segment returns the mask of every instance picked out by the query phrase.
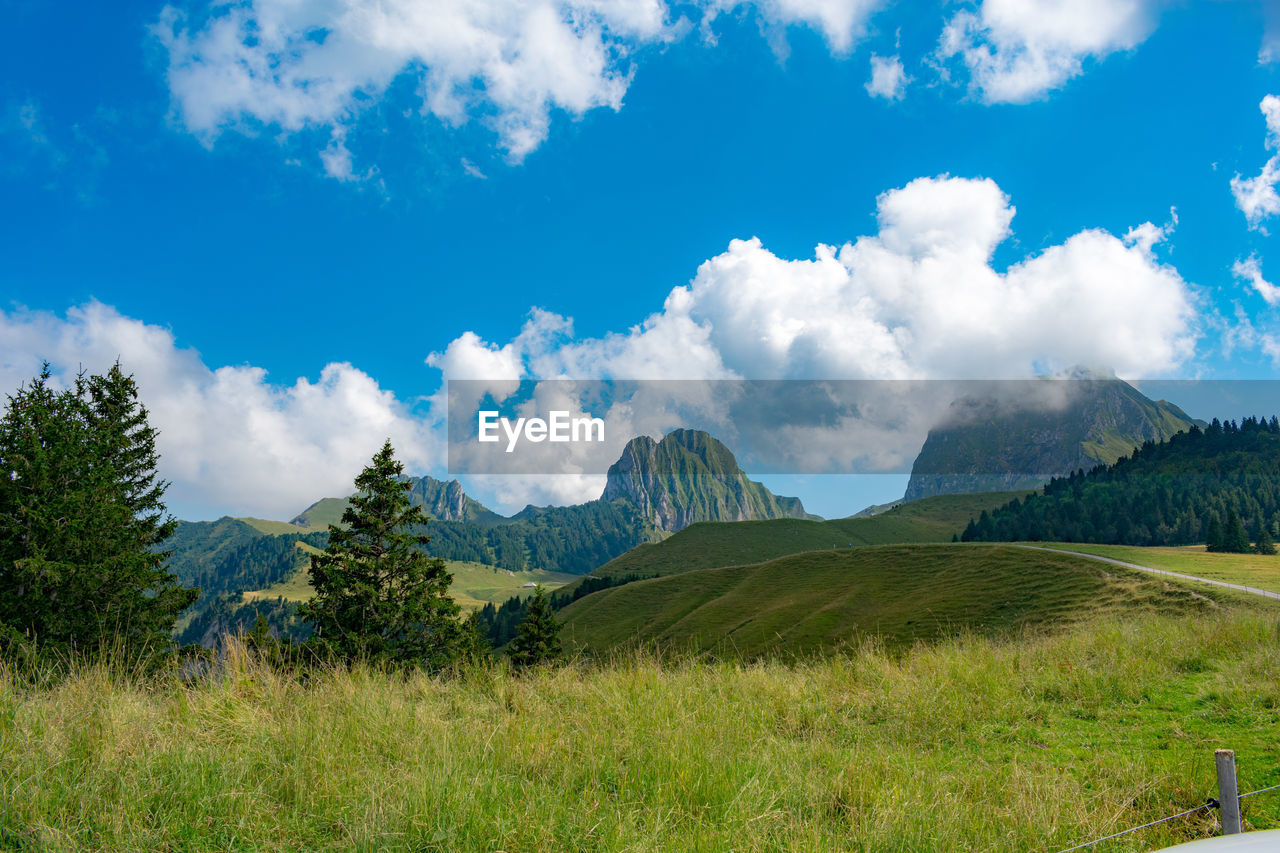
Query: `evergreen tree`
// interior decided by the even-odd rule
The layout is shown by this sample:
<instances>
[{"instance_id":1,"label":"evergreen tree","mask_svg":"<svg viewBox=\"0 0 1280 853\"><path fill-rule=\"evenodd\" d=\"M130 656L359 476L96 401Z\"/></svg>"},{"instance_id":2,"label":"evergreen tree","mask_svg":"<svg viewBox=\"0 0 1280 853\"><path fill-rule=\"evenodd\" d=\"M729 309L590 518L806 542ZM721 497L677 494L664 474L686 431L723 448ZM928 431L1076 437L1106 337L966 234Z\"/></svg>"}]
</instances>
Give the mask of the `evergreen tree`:
<instances>
[{"instance_id":1,"label":"evergreen tree","mask_svg":"<svg viewBox=\"0 0 1280 853\"><path fill-rule=\"evenodd\" d=\"M475 661L486 659L491 655L492 650L487 623L479 611L473 611L463 622L459 651L462 657Z\"/></svg>"},{"instance_id":2,"label":"evergreen tree","mask_svg":"<svg viewBox=\"0 0 1280 853\"><path fill-rule=\"evenodd\" d=\"M1234 509L1230 509L1224 529L1222 546L1221 550L1230 553L1247 553L1251 550L1247 534L1238 514Z\"/></svg>"},{"instance_id":3,"label":"evergreen tree","mask_svg":"<svg viewBox=\"0 0 1280 853\"><path fill-rule=\"evenodd\" d=\"M429 557L422 549L431 539L418 531L428 520L421 507L413 504L408 494L413 485L403 479L403 465L395 460L389 439L355 480L356 491L342 517L343 526L330 525L328 550L311 558L309 574L316 595L298 611L315 626L314 640L323 648L348 661L363 659L440 669L457 659L461 644L459 609L447 592L452 579L442 559Z\"/></svg>"},{"instance_id":4,"label":"evergreen tree","mask_svg":"<svg viewBox=\"0 0 1280 853\"><path fill-rule=\"evenodd\" d=\"M1275 541L1268 529L1264 524L1259 531L1253 549L1257 554L1264 555L1275 555L1277 552Z\"/></svg>"},{"instance_id":5,"label":"evergreen tree","mask_svg":"<svg viewBox=\"0 0 1280 853\"><path fill-rule=\"evenodd\" d=\"M1206 539L1207 551L1212 552L1220 552L1225 550L1225 535L1221 520L1216 513L1211 512L1206 525Z\"/></svg>"},{"instance_id":6,"label":"evergreen tree","mask_svg":"<svg viewBox=\"0 0 1280 853\"><path fill-rule=\"evenodd\" d=\"M136 383L116 365L104 376L78 376L70 388L56 393L51 387L51 375L47 363L37 379L10 396L0 427L0 610L10 641L20 637L46 651L96 652L108 645L125 654L159 653L172 648L170 637L178 614L193 602L199 591L182 588L165 566L168 553L157 550L176 525L161 501L168 484L157 478L156 431L148 425L146 410L138 403Z\"/></svg>"},{"instance_id":7,"label":"evergreen tree","mask_svg":"<svg viewBox=\"0 0 1280 853\"><path fill-rule=\"evenodd\" d=\"M558 660L563 656L559 635L562 625L555 617L544 589L539 585L528 605L525 618L518 627L516 635L507 648L507 653L517 668L525 668Z\"/></svg>"}]
</instances>

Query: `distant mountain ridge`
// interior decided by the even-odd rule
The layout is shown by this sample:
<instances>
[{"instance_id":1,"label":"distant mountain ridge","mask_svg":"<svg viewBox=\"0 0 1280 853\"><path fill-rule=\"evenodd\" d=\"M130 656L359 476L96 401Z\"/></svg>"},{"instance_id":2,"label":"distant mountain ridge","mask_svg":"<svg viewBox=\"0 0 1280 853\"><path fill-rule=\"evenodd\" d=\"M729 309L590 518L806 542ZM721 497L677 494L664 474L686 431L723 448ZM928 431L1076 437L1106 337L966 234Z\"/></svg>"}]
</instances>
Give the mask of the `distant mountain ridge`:
<instances>
[{"instance_id":1,"label":"distant mountain ridge","mask_svg":"<svg viewBox=\"0 0 1280 853\"><path fill-rule=\"evenodd\" d=\"M780 518L811 518L798 498L775 495L764 485L749 479L739 467L734 454L721 442L702 430L676 429L657 442L647 435L632 439L609 471L601 499L586 504L622 500L632 505L654 530L671 534L699 521L735 521ZM466 494L459 480L442 481L429 476L405 478L411 483L410 497L434 521L491 525L542 519L566 507L528 505L510 518L497 514ZM339 523L347 504L347 498L321 498L289 522L297 528L310 529Z\"/></svg>"},{"instance_id":2,"label":"distant mountain ridge","mask_svg":"<svg viewBox=\"0 0 1280 853\"><path fill-rule=\"evenodd\" d=\"M1037 489L1052 477L1113 462L1147 441L1162 441L1199 423L1171 402L1151 400L1129 384L1112 376L1088 374L1061 386L1074 397L1060 409L1038 410L1032 406L1014 410L994 399L966 398L953 403L947 421L931 429L914 465L904 498L905 502L934 495L969 492Z\"/></svg>"},{"instance_id":3,"label":"distant mountain ridge","mask_svg":"<svg viewBox=\"0 0 1280 853\"><path fill-rule=\"evenodd\" d=\"M480 523L491 523L504 520L504 517L490 510L466 494L459 480L442 481L429 476L405 478L412 484L410 499L422 508L431 519L446 521L472 521ZM348 502L346 498L321 498L289 522L293 525L302 528L322 527L339 523Z\"/></svg>"},{"instance_id":4,"label":"distant mountain ridge","mask_svg":"<svg viewBox=\"0 0 1280 853\"><path fill-rule=\"evenodd\" d=\"M602 498L574 506L528 507L510 518L499 515L466 494L459 480L442 481L428 476L409 478L411 501L423 507L431 520L426 528L431 554L451 560L479 563L513 571L543 570L585 574L644 542L656 541L695 522L807 517L799 499L775 496L765 487L746 478L729 449L707 433L679 429L657 442L645 436L632 441L610 473ZM344 496L319 499L288 523L256 519L223 518L215 522L182 522L166 547L173 550L169 565L185 583L198 583L210 594L228 594L267 587L288 577L306 558L296 542L323 548L329 524L339 524L349 501Z\"/></svg>"}]
</instances>

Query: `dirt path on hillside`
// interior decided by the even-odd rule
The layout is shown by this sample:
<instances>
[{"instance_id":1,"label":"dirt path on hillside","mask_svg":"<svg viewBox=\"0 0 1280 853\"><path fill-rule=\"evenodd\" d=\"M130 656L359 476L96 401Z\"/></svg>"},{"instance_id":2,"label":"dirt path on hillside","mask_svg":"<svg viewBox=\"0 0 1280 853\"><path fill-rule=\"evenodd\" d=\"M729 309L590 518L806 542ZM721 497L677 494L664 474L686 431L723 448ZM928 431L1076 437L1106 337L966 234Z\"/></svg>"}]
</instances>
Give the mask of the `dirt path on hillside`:
<instances>
[{"instance_id":1,"label":"dirt path on hillside","mask_svg":"<svg viewBox=\"0 0 1280 853\"><path fill-rule=\"evenodd\" d=\"M1028 545L1014 545L1013 547L1057 553L1061 553L1112 564L1130 569L1223 587L1280 601L1280 593L1248 586L1149 567L1098 555L1062 549Z\"/></svg>"}]
</instances>

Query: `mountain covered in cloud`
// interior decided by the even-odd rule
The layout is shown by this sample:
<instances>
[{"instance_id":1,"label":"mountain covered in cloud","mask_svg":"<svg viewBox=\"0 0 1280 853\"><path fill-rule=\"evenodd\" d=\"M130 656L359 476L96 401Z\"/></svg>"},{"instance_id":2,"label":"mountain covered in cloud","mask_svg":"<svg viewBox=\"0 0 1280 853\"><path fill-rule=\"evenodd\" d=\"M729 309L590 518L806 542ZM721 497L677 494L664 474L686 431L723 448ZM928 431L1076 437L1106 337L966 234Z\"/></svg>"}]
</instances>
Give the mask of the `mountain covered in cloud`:
<instances>
[{"instance_id":1,"label":"mountain covered in cloud","mask_svg":"<svg viewBox=\"0 0 1280 853\"><path fill-rule=\"evenodd\" d=\"M1045 406L1036 401L1003 401L993 398L968 397L953 403L946 421L931 429L913 468L904 499L908 501L939 494L1035 489L1052 477L1115 462L1145 441L1162 441L1196 423L1174 403L1151 400L1132 386L1112 376L1090 374L1080 379L1046 386L1049 391L1061 390L1069 394L1059 407Z\"/></svg>"}]
</instances>

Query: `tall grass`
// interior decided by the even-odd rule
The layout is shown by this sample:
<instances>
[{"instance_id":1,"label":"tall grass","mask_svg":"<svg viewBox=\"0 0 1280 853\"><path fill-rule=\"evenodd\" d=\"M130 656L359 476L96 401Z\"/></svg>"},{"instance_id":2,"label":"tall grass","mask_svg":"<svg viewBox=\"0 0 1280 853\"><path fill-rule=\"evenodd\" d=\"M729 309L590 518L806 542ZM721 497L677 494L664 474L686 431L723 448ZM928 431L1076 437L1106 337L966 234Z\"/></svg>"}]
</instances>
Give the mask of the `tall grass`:
<instances>
[{"instance_id":1,"label":"tall grass","mask_svg":"<svg viewBox=\"0 0 1280 853\"><path fill-rule=\"evenodd\" d=\"M1002 640L963 638L891 654L870 644L834 658L798 664L664 663L639 656L518 676L501 667L475 667L452 678L403 677L362 668L324 672L305 682L279 675L239 649L215 673L194 680L93 666L35 685L23 674L0 670L0 850L204 850L803 851L1054 850L1196 805L1214 792L1212 748L1236 749L1243 791L1280 782L1280 646L1275 618L1252 609L1210 615L1102 619L1055 634ZM1215 832L1212 814L1194 816L1098 849L1141 850ZM1280 825L1280 796L1246 799L1246 819L1259 828Z\"/></svg>"}]
</instances>

